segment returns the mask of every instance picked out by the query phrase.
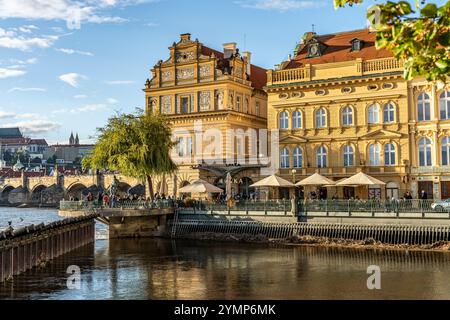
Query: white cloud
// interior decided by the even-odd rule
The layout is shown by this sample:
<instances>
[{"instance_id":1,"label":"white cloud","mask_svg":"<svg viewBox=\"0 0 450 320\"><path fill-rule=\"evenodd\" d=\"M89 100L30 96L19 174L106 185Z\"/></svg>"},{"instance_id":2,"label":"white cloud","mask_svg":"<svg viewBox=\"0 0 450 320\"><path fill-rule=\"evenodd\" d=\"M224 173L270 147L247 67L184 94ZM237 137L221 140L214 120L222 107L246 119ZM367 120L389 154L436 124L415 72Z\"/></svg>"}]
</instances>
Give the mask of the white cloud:
<instances>
[{"instance_id":1,"label":"white cloud","mask_svg":"<svg viewBox=\"0 0 450 320\"><path fill-rule=\"evenodd\" d=\"M21 92L46 92L46 89L42 88L36 88L38 87L32 88L34 87L27 88L15 87L7 91L11 93L12 92L20 91Z\"/></svg>"},{"instance_id":2,"label":"white cloud","mask_svg":"<svg viewBox=\"0 0 450 320\"><path fill-rule=\"evenodd\" d=\"M17 49L23 51L29 51L33 48L47 48L52 46L53 44L60 37L54 36L32 36L30 37L29 33L31 32L29 28L20 27L19 29L15 28L12 28L8 30L0 28L0 47L12 49ZM1 7L0 10L1 13Z\"/></svg>"},{"instance_id":3,"label":"white cloud","mask_svg":"<svg viewBox=\"0 0 450 320\"><path fill-rule=\"evenodd\" d=\"M82 80L86 80L87 78L86 76L76 73L67 73L69 74L64 74L59 77L60 80L64 82L73 87L78 87L79 85L79 81Z\"/></svg>"},{"instance_id":4,"label":"white cloud","mask_svg":"<svg viewBox=\"0 0 450 320\"><path fill-rule=\"evenodd\" d=\"M14 118L16 115L15 113L11 112L0 111L0 119Z\"/></svg>"},{"instance_id":5,"label":"white cloud","mask_svg":"<svg viewBox=\"0 0 450 320\"><path fill-rule=\"evenodd\" d=\"M73 21L73 18L78 15L81 22L100 23L121 23L129 20L120 17L105 15L101 11L114 7L120 7L143 4L157 1L153 0L86 0L82 1L68 0L0 0L0 18L6 19L11 18L20 18L40 20L58 20Z\"/></svg>"},{"instance_id":6,"label":"white cloud","mask_svg":"<svg viewBox=\"0 0 450 320\"><path fill-rule=\"evenodd\" d=\"M160 25L158 23L150 22L148 23L146 23L145 26L150 27L157 27Z\"/></svg>"},{"instance_id":7,"label":"white cloud","mask_svg":"<svg viewBox=\"0 0 450 320\"><path fill-rule=\"evenodd\" d=\"M47 119L34 119L36 120L22 121L12 123L2 124L1 127L19 127L24 134L40 134L53 131L57 129L61 126L59 123L51 121Z\"/></svg>"},{"instance_id":8,"label":"white cloud","mask_svg":"<svg viewBox=\"0 0 450 320\"><path fill-rule=\"evenodd\" d=\"M107 81L106 83L110 85L123 85L134 84L135 82L136 81L128 80L115 80L113 81Z\"/></svg>"},{"instance_id":9,"label":"white cloud","mask_svg":"<svg viewBox=\"0 0 450 320\"><path fill-rule=\"evenodd\" d=\"M4 79L13 77L17 77L22 76L26 74L26 71L21 70L17 70L6 68L0 68L0 79Z\"/></svg>"},{"instance_id":10,"label":"white cloud","mask_svg":"<svg viewBox=\"0 0 450 320\"><path fill-rule=\"evenodd\" d=\"M107 109L107 105L103 104L88 104L81 107L74 109L70 110L71 113L90 112L95 111L106 109Z\"/></svg>"},{"instance_id":11,"label":"white cloud","mask_svg":"<svg viewBox=\"0 0 450 320\"><path fill-rule=\"evenodd\" d=\"M107 101L109 104L117 104L119 101L113 98L108 98Z\"/></svg>"},{"instance_id":12,"label":"white cloud","mask_svg":"<svg viewBox=\"0 0 450 320\"><path fill-rule=\"evenodd\" d=\"M87 56L94 56L94 54L90 52L83 51L72 49L62 48L58 48L55 50L66 54L67 54L71 55L76 54Z\"/></svg>"},{"instance_id":13,"label":"white cloud","mask_svg":"<svg viewBox=\"0 0 450 320\"><path fill-rule=\"evenodd\" d=\"M74 98L77 99L86 99L89 97L86 95L81 94L79 95L75 95Z\"/></svg>"},{"instance_id":14,"label":"white cloud","mask_svg":"<svg viewBox=\"0 0 450 320\"><path fill-rule=\"evenodd\" d=\"M308 0L241 0L239 1L235 1L235 3L245 8L248 8L264 10L268 10L285 11L290 10L312 8L316 8L324 6L325 2L322 0L314 0L316 1Z\"/></svg>"},{"instance_id":15,"label":"white cloud","mask_svg":"<svg viewBox=\"0 0 450 320\"><path fill-rule=\"evenodd\" d=\"M26 65L35 64L39 61L38 60L37 58L31 58L26 60L10 59L11 64L12 63L13 63L21 65Z\"/></svg>"}]
</instances>

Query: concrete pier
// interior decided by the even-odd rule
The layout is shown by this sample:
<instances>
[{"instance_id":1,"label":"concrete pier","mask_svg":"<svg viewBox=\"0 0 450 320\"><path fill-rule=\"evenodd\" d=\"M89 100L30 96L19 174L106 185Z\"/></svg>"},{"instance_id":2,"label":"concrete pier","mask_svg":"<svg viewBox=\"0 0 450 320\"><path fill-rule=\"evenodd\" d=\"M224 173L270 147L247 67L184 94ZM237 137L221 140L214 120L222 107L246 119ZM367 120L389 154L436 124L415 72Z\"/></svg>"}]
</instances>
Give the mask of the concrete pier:
<instances>
[{"instance_id":1,"label":"concrete pier","mask_svg":"<svg viewBox=\"0 0 450 320\"><path fill-rule=\"evenodd\" d=\"M8 233L4 232L0 232L0 282L8 280L14 276L41 265L57 257L90 243L95 241L95 214L90 216L68 219L51 223L47 225L31 226L18 229Z\"/></svg>"}]
</instances>

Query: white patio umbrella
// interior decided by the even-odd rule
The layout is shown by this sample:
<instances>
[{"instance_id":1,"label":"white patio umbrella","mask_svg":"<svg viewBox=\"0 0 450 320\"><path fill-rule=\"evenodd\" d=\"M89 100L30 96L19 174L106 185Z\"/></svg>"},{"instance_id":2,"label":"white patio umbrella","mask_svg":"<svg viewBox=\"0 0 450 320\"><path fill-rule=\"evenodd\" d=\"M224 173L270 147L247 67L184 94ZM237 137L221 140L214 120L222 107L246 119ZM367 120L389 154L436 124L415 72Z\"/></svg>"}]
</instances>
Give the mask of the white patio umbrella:
<instances>
[{"instance_id":1,"label":"white patio umbrella","mask_svg":"<svg viewBox=\"0 0 450 320\"><path fill-rule=\"evenodd\" d=\"M336 182L332 180L317 173L314 174L302 180L295 185L297 186L334 186Z\"/></svg>"},{"instance_id":2,"label":"white patio umbrella","mask_svg":"<svg viewBox=\"0 0 450 320\"><path fill-rule=\"evenodd\" d=\"M361 186L380 185L384 185L386 184L382 181L363 173L364 172L360 172L346 179L344 179L335 184L338 186Z\"/></svg>"},{"instance_id":3,"label":"white patio umbrella","mask_svg":"<svg viewBox=\"0 0 450 320\"><path fill-rule=\"evenodd\" d=\"M296 186L292 183L276 175L271 175L251 185L250 187L293 187Z\"/></svg>"},{"instance_id":4,"label":"white patio umbrella","mask_svg":"<svg viewBox=\"0 0 450 320\"><path fill-rule=\"evenodd\" d=\"M181 188L177 191L180 193L221 193L224 191L223 190L205 181L200 179L191 184Z\"/></svg>"}]
</instances>

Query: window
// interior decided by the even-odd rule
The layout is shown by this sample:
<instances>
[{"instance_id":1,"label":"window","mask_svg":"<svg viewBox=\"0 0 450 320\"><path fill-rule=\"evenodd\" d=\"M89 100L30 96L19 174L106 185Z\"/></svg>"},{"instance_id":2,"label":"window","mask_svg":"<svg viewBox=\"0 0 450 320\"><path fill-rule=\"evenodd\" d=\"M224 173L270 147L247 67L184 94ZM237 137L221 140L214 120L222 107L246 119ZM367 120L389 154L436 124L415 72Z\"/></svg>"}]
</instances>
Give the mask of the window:
<instances>
[{"instance_id":1,"label":"window","mask_svg":"<svg viewBox=\"0 0 450 320\"><path fill-rule=\"evenodd\" d=\"M189 102L189 97L181 97L180 101L181 107L181 112L182 114L189 113L190 109Z\"/></svg>"},{"instance_id":2,"label":"window","mask_svg":"<svg viewBox=\"0 0 450 320\"><path fill-rule=\"evenodd\" d=\"M440 96L440 119L444 120L449 119L450 119L450 91L444 91L446 92L442 92Z\"/></svg>"},{"instance_id":3,"label":"window","mask_svg":"<svg viewBox=\"0 0 450 320\"><path fill-rule=\"evenodd\" d=\"M241 99L240 97L236 97L236 111L240 112L241 110Z\"/></svg>"},{"instance_id":4,"label":"window","mask_svg":"<svg viewBox=\"0 0 450 320\"><path fill-rule=\"evenodd\" d=\"M450 165L450 138L449 136L442 138L442 165Z\"/></svg>"},{"instance_id":5,"label":"window","mask_svg":"<svg viewBox=\"0 0 450 320\"><path fill-rule=\"evenodd\" d=\"M396 156L395 145L391 143L387 143L389 144L385 144L384 149L384 161L386 166L392 166L396 164Z\"/></svg>"},{"instance_id":6,"label":"window","mask_svg":"<svg viewBox=\"0 0 450 320\"><path fill-rule=\"evenodd\" d=\"M289 152L288 148L284 148L281 152L280 156L280 160L281 168L289 168L290 166Z\"/></svg>"},{"instance_id":7,"label":"window","mask_svg":"<svg viewBox=\"0 0 450 320\"><path fill-rule=\"evenodd\" d=\"M293 129L298 129L302 127L302 121L301 112L297 110L297 111L294 112L292 116L292 125Z\"/></svg>"},{"instance_id":8,"label":"window","mask_svg":"<svg viewBox=\"0 0 450 320\"><path fill-rule=\"evenodd\" d=\"M371 124L375 124L379 123L379 105L377 104L372 104L368 109L368 123Z\"/></svg>"},{"instance_id":9,"label":"window","mask_svg":"<svg viewBox=\"0 0 450 320\"><path fill-rule=\"evenodd\" d=\"M418 121L428 121L431 119L430 112L430 100L428 94L424 93L421 93L418 98Z\"/></svg>"},{"instance_id":10,"label":"window","mask_svg":"<svg viewBox=\"0 0 450 320\"><path fill-rule=\"evenodd\" d=\"M384 124L385 123L391 123L395 121L395 106L391 103L389 103L384 106L383 115Z\"/></svg>"},{"instance_id":11,"label":"window","mask_svg":"<svg viewBox=\"0 0 450 320\"><path fill-rule=\"evenodd\" d=\"M348 126L353 124L353 110L349 105L342 110L342 122L344 126Z\"/></svg>"},{"instance_id":12,"label":"window","mask_svg":"<svg viewBox=\"0 0 450 320\"><path fill-rule=\"evenodd\" d=\"M178 137L178 142L177 146L178 150L178 156L183 157L187 156L192 155L192 138L190 137L180 137L179 139Z\"/></svg>"},{"instance_id":13,"label":"window","mask_svg":"<svg viewBox=\"0 0 450 320\"><path fill-rule=\"evenodd\" d=\"M316 154L317 167L319 168L323 168L327 167L327 151L325 147L323 146L322 146L318 148Z\"/></svg>"},{"instance_id":14,"label":"window","mask_svg":"<svg viewBox=\"0 0 450 320\"><path fill-rule=\"evenodd\" d=\"M354 150L352 146L351 145L347 145L343 147L344 161L344 167L349 167L354 165Z\"/></svg>"},{"instance_id":15,"label":"window","mask_svg":"<svg viewBox=\"0 0 450 320\"><path fill-rule=\"evenodd\" d=\"M260 116L260 102L258 101L257 100L255 110L256 116Z\"/></svg>"},{"instance_id":16,"label":"window","mask_svg":"<svg viewBox=\"0 0 450 320\"><path fill-rule=\"evenodd\" d=\"M373 144L369 146L369 165L372 166L379 166L380 164L380 145L378 144Z\"/></svg>"},{"instance_id":17,"label":"window","mask_svg":"<svg viewBox=\"0 0 450 320\"><path fill-rule=\"evenodd\" d=\"M316 111L316 128L322 128L326 127L326 112L324 108L321 108Z\"/></svg>"},{"instance_id":18,"label":"window","mask_svg":"<svg viewBox=\"0 0 450 320\"><path fill-rule=\"evenodd\" d=\"M432 166L432 144L430 139L425 137L419 140L419 165L422 166Z\"/></svg>"},{"instance_id":19,"label":"window","mask_svg":"<svg viewBox=\"0 0 450 320\"><path fill-rule=\"evenodd\" d=\"M351 50L352 52L356 51L360 51L362 47L363 43L363 41L359 39L354 38L356 39L351 40Z\"/></svg>"},{"instance_id":20,"label":"window","mask_svg":"<svg viewBox=\"0 0 450 320\"><path fill-rule=\"evenodd\" d=\"M302 166L302 149L300 147L296 147L294 150L293 156L294 164L294 168L301 168Z\"/></svg>"},{"instance_id":21,"label":"window","mask_svg":"<svg viewBox=\"0 0 450 320\"><path fill-rule=\"evenodd\" d=\"M281 112L279 117L280 121L280 129L288 129L288 119L289 117L287 112L285 111L283 112Z\"/></svg>"}]
</instances>

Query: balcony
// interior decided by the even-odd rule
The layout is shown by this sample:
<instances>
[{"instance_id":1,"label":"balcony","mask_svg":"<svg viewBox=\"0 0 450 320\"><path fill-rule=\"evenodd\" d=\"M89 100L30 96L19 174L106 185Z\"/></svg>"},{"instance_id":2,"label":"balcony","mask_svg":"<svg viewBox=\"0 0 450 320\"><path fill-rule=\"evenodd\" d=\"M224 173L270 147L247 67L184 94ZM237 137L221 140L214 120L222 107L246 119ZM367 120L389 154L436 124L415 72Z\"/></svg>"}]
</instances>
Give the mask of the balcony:
<instances>
[{"instance_id":1,"label":"balcony","mask_svg":"<svg viewBox=\"0 0 450 320\"><path fill-rule=\"evenodd\" d=\"M269 70L267 73L267 86L285 84L305 81L322 80L337 78L357 76L389 72L403 71L404 67L403 61L392 58L385 58L381 59L367 60L357 59L352 61L341 63L335 63L335 68L332 63L313 65L306 65L305 67L292 69L278 70Z\"/></svg>"}]
</instances>

